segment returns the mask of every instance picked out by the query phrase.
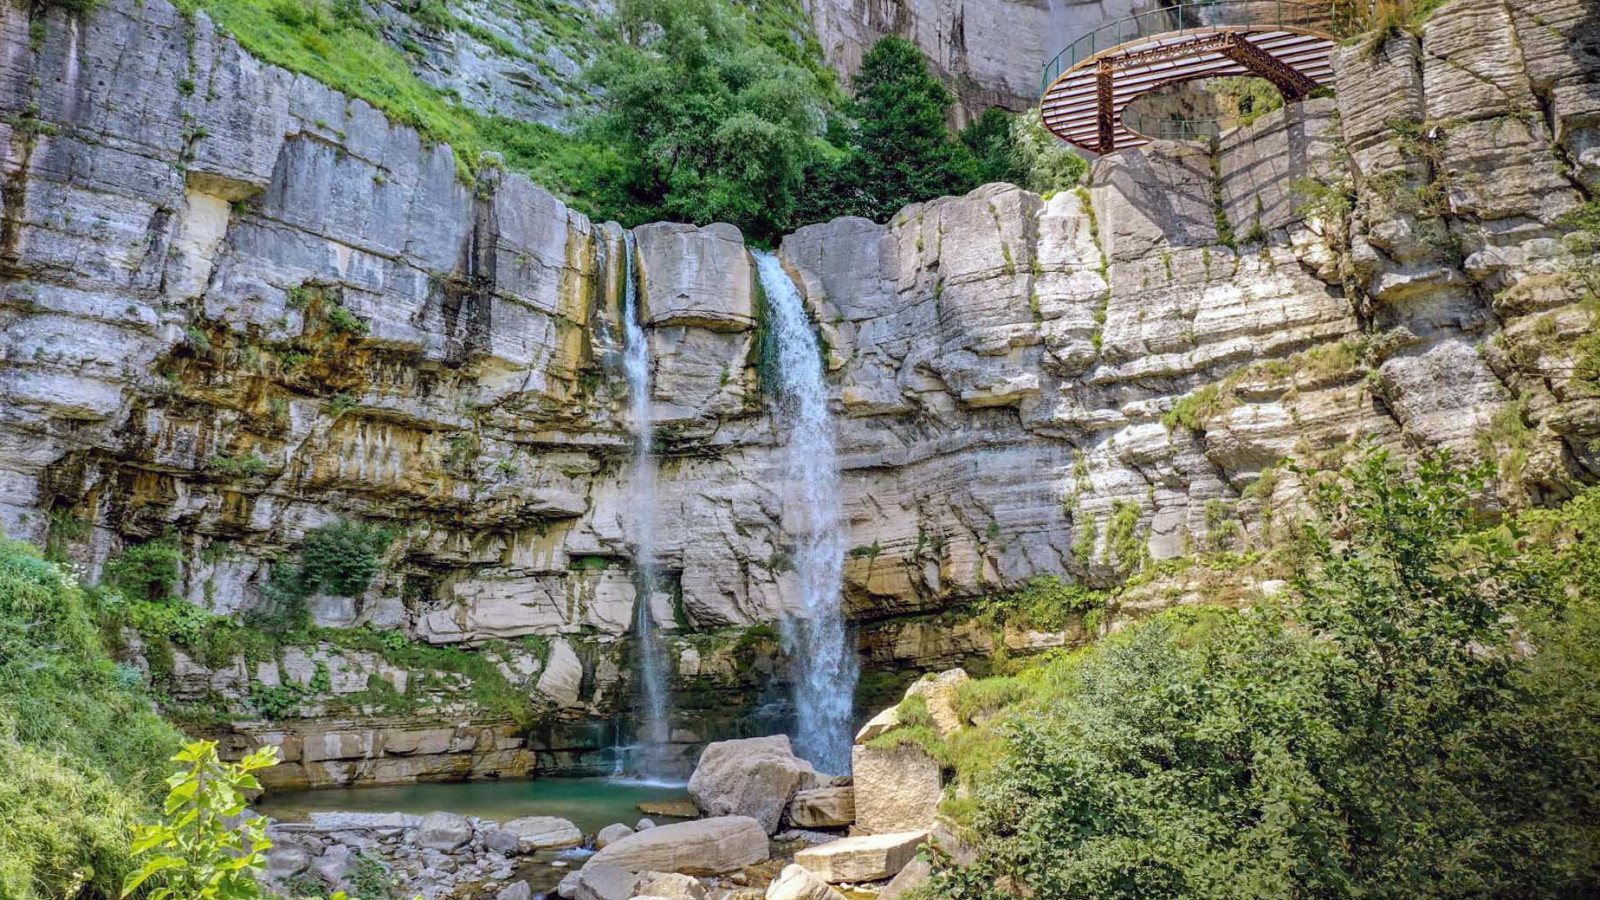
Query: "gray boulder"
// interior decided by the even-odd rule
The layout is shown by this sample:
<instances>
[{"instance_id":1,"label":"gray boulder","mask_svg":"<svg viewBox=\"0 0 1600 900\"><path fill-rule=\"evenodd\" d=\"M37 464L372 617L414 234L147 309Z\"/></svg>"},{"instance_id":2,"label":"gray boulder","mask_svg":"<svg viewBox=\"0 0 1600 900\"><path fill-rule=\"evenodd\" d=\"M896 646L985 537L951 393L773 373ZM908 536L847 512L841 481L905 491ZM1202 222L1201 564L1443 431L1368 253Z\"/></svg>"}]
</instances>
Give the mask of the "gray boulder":
<instances>
[{"instance_id":1,"label":"gray boulder","mask_svg":"<svg viewBox=\"0 0 1600 900\"><path fill-rule=\"evenodd\" d=\"M571 891L571 900L629 900L634 894L638 879L634 873L620 867L603 863L595 864L592 859L590 864L575 873Z\"/></svg>"},{"instance_id":2,"label":"gray boulder","mask_svg":"<svg viewBox=\"0 0 1600 900\"><path fill-rule=\"evenodd\" d=\"M746 816L756 819L769 836L778 830L785 809L798 789L811 787L818 778L810 763L795 756L787 735L714 742L703 751L688 785L688 793L705 816Z\"/></svg>"},{"instance_id":3,"label":"gray boulder","mask_svg":"<svg viewBox=\"0 0 1600 900\"><path fill-rule=\"evenodd\" d=\"M735 871L770 858L770 850L766 833L755 819L745 816L726 816L660 826L624 838L599 851L585 866L585 870L598 866L616 866L632 872L674 872L692 875L716 875Z\"/></svg>"},{"instance_id":4,"label":"gray boulder","mask_svg":"<svg viewBox=\"0 0 1600 900\"><path fill-rule=\"evenodd\" d=\"M469 842L473 835L473 827L465 817L453 813L443 812L434 812L423 818L416 832L415 844L422 848L448 852L453 851Z\"/></svg>"},{"instance_id":5,"label":"gray boulder","mask_svg":"<svg viewBox=\"0 0 1600 900\"><path fill-rule=\"evenodd\" d=\"M527 882L519 881L502 888L496 895L496 900L532 900L532 890Z\"/></svg>"},{"instance_id":6,"label":"gray boulder","mask_svg":"<svg viewBox=\"0 0 1600 900\"><path fill-rule=\"evenodd\" d=\"M583 842L582 832L569 820L560 817L540 816L531 816L516 819L503 823L500 828L518 836L521 850L525 852L553 849L562 849L581 846Z\"/></svg>"},{"instance_id":7,"label":"gray boulder","mask_svg":"<svg viewBox=\"0 0 1600 900\"><path fill-rule=\"evenodd\" d=\"M795 864L790 864L784 868L777 878L769 886L765 895L766 900L844 900L844 895L830 886L805 867Z\"/></svg>"},{"instance_id":8,"label":"gray boulder","mask_svg":"<svg viewBox=\"0 0 1600 900\"><path fill-rule=\"evenodd\" d=\"M638 896L650 896L664 898L668 900L704 900L707 892L705 885L692 876L678 873L658 872L645 872L640 874L636 890Z\"/></svg>"}]
</instances>

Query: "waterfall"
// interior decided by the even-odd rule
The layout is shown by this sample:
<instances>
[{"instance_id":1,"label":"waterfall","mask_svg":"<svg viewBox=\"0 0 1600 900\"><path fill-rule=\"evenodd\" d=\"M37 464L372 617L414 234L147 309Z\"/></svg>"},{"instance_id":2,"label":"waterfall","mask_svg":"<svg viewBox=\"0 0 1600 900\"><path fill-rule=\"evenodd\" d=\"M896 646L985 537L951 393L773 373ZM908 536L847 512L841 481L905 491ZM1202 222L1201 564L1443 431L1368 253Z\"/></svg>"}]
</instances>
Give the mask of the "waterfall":
<instances>
[{"instance_id":1,"label":"waterfall","mask_svg":"<svg viewBox=\"0 0 1600 900\"><path fill-rule=\"evenodd\" d=\"M637 672L639 680L635 713L637 746L628 761L626 774L644 778L661 777L665 746L671 736L663 648L652 614L650 600L658 584L655 533L655 515L657 462L653 448L654 434L651 405L651 370L650 347L640 319L634 260L634 238L631 231L624 231L624 281L622 317L624 337L623 367L628 381L633 452L628 491L628 510L633 515L635 544L634 551L637 592L633 627L637 648ZM619 754L619 768L624 764Z\"/></svg>"},{"instance_id":2,"label":"waterfall","mask_svg":"<svg viewBox=\"0 0 1600 900\"><path fill-rule=\"evenodd\" d=\"M850 771L851 724L858 667L842 606L841 583L845 547L841 520L840 479L819 344L798 292L776 255L754 251L766 300L766 313L776 360L776 410L778 422L788 429L783 527L796 541L792 560L801 591L801 608L780 622L783 642L795 665L796 750L824 772L840 774Z\"/></svg>"}]
</instances>

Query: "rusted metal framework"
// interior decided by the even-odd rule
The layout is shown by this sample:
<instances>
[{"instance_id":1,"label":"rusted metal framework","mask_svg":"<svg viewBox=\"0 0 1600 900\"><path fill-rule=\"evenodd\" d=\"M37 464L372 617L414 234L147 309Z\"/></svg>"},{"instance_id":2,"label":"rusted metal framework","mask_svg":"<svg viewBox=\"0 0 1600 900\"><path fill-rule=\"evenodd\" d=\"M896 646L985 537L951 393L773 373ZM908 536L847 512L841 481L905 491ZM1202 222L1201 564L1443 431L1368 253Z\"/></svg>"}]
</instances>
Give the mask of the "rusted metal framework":
<instances>
[{"instance_id":1,"label":"rusted metal framework","mask_svg":"<svg viewBox=\"0 0 1600 900\"><path fill-rule=\"evenodd\" d=\"M1179 82L1222 76L1253 75L1270 81L1289 101L1300 100L1332 79L1331 58L1338 30L1323 7L1280 0L1220 0L1165 7L1101 26L1078 39L1045 66L1041 102L1042 119L1049 130L1079 147L1101 154L1146 143L1151 139L1129 127L1122 114L1129 103L1147 92Z\"/></svg>"}]
</instances>

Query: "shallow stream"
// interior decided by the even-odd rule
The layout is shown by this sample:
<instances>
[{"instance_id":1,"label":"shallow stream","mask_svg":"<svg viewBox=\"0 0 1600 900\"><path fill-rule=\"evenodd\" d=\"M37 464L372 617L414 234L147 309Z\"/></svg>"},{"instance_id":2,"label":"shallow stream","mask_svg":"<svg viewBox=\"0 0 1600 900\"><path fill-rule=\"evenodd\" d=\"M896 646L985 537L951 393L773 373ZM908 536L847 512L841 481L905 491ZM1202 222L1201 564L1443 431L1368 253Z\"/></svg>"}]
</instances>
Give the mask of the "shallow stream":
<instances>
[{"instance_id":1,"label":"shallow stream","mask_svg":"<svg viewBox=\"0 0 1600 900\"><path fill-rule=\"evenodd\" d=\"M665 785L621 779L619 778L551 778L531 780L488 780L345 788L329 788L271 793L255 803L256 811L284 821L304 821L314 812L398 812L422 815L439 810L498 821L533 815L558 816L570 820L588 835L614 822L631 826L646 815L636 807L640 803L681 800L688 796L683 785ZM681 820L655 813L650 816L658 825Z\"/></svg>"}]
</instances>

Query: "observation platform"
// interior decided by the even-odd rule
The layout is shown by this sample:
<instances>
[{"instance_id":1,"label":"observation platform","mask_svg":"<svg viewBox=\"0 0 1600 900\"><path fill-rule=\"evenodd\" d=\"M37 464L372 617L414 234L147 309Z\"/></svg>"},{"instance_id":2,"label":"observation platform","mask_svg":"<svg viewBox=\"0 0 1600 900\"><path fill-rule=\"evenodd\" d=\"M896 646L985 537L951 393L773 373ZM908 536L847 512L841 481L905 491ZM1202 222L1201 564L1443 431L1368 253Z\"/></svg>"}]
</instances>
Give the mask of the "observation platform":
<instances>
[{"instance_id":1,"label":"observation platform","mask_svg":"<svg viewBox=\"0 0 1600 900\"><path fill-rule=\"evenodd\" d=\"M1340 32L1326 7L1282 0L1217 0L1164 7L1102 25L1078 38L1043 67L1041 113L1047 129L1084 150L1103 154L1167 137L1160 120L1123 115L1125 108L1140 96L1165 86L1198 79L1232 76L1254 76L1270 81L1288 101L1298 101L1332 80L1331 56ZM1189 125L1177 137L1203 136L1204 130Z\"/></svg>"}]
</instances>

